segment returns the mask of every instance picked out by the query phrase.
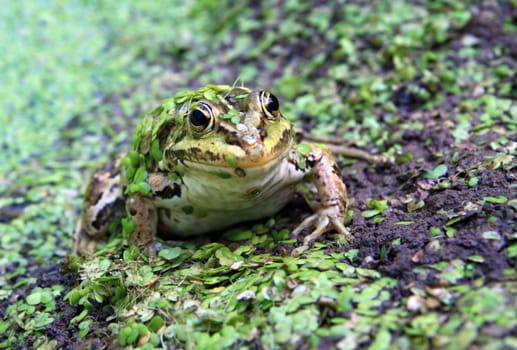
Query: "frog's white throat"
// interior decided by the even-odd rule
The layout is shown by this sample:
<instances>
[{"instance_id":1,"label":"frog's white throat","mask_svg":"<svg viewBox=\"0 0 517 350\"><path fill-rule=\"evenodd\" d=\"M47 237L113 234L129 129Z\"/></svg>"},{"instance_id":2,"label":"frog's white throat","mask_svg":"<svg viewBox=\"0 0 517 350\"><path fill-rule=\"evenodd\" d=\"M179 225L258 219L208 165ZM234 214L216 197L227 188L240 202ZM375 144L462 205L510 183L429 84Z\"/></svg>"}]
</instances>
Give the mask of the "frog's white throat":
<instances>
[{"instance_id":1,"label":"frog's white throat","mask_svg":"<svg viewBox=\"0 0 517 350\"><path fill-rule=\"evenodd\" d=\"M288 161L286 155L275 159L262 166L243 169L226 167L218 167L192 162L184 162L185 175L181 181L181 198L156 204L165 209L170 212L161 218L168 227L166 234L186 236L220 229L244 220L254 220L274 215L284 206L292 196L297 184L305 174ZM189 203L189 211L184 211L184 203Z\"/></svg>"}]
</instances>

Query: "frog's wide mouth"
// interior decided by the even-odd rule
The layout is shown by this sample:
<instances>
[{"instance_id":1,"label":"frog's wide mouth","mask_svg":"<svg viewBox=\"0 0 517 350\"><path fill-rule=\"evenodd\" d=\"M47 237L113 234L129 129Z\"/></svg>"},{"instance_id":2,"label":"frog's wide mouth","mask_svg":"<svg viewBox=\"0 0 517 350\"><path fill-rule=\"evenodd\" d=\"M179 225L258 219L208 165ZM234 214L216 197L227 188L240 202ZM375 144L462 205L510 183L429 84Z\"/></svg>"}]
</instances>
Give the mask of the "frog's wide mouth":
<instances>
[{"instance_id":1,"label":"frog's wide mouth","mask_svg":"<svg viewBox=\"0 0 517 350\"><path fill-rule=\"evenodd\" d=\"M209 148L205 147L199 147L202 145L194 145L188 148L176 148L167 152L172 158L181 163L187 164L190 166L197 164L210 167L225 168L240 168L245 169L250 168L261 167L285 157L290 147L290 142L286 145L279 145L273 148L263 148L262 151L256 151L260 146L251 149L244 149L236 145L213 145Z\"/></svg>"},{"instance_id":2,"label":"frog's wide mouth","mask_svg":"<svg viewBox=\"0 0 517 350\"><path fill-rule=\"evenodd\" d=\"M264 166L281 158L285 157L292 144L292 134L290 128L286 128L271 135L264 140L253 145L230 144L226 142L221 138L196 139L182 140L175 144L173 148L167 150L165 159L171 160L175 163L183 163L192 166L196 164L213 167L224 168L239 168L244 169Z\"/></svg>"}]
</instances>

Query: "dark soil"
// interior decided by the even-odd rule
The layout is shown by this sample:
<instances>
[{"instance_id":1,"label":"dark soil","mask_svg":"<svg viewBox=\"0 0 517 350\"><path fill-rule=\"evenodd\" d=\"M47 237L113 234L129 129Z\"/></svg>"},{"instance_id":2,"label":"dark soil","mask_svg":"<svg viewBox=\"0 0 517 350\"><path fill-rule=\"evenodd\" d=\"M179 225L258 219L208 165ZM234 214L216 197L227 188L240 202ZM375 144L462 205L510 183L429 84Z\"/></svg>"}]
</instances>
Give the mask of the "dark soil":
<instances>
[{"instance_id":1,"label":"dark soil","mask_svg":"<svg viewBox=\"0 0 517 350\"><path fill-rule=\"evenodd\" d=\"M493 242L480 238L481 233L486 231L513 232L515 228L514 213L504 205L488 203L471 211L466 210L467 204L481 201L485 196L504 196L511 199L514 195L508 186L516 179L514 174L488 169L481 170L478 174L480 180L475 189L469 188L464 182L456 181L451 183L450 187L434 189L437 180L420 181L413 178L415 168L410 165L378 167L374 173L364 169L365 165L355 164L356 174L347 178L350 190L356 201L354 205L354 225L352 231L356 240L353 245L361 248L361 258L365 267L373 268L402 279L401 284L414 283L414 277L411 272L412 267L421 264L428 264L455 259L464 259L477 254L485 257L488 264L482 266L482 270L476 272L476 277L482 275L495 280L502 278L501 271L506 268L515 267L515 261L500 253L509 243L505 240ZM380 193L382 198L388 199L389 208L382 223L373 224L360 215L360 210L366 210L367 198L378 198ZM464 213L461 219L453 226L456 230L452 239L442 235L432 239L440 242L441 249L437 251L430 248L429 229L433 227L444 227L449 220L448 213ZM425 201L425 207L408 213L408 205L403 202L408 198ZM480 158L476 155L462 154L459 163L475 163ZM455 152L454 147L439 162L449 164L449 172L455 168L450 156ZM423 169L431 169L440 163L427 162L421 165ZM400 237L400 245L392 246L391 242ZM380 249L387 246L384 256L380 256ZM401 221L414 222L409 225L399 225ZM364 259L368 256L374 259Z\"/></svg>"}]
</instances>

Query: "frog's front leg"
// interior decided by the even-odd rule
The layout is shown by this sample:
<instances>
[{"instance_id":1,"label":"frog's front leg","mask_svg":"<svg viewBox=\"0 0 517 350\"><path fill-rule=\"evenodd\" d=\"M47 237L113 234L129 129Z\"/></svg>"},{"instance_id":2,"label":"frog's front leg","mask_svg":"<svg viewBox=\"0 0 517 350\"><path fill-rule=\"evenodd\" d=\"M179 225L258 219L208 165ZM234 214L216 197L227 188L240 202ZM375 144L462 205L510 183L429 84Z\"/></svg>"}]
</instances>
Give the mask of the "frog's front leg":
<instances>
[{"instance_id":1,"label":"frog's front leg","mask_svg":"<svg viewBox=\"0 0 517 350\"><path fill-rule=\"evenodd\" d=\"M316 212L307 218L293 231L293 236L297 235L306 228L314 228L311 234L304 238L304 245L307 245L323 234L332 230L335 230L344 235L347 240L351 240L351 235L345 227L343 223L345 218L348 205L348 200L346 187L341 178L339 169L333 156L327 151L312 145L311 146L311 151L304 156L305 162L311 175L312 180L316 187L319 198L319 207Z\"/></svg>"},{"instance_id":2,"label":"frog's front leg","mask_svg":"<svg viewBox=\"0 0 517 350\"><path fill-rule=\"evenodd\" d=\"M140 194L133 194L129 196L126 204L128 212L134 223L134 228L130 238L131 242L137 246L139 250L148 256L152 261L156 256L156 242L155 242L158 220L157 210L151 199L144 195Z\"/></svg>"},{"instance_id":3,"label":"frog's front leg","mask_svg":"<svg viewBox=\"0 0 517 350\"><path fill-rule=\"evenodd\" d=\"M154 172L148 172L147 181L150 187L150 194L133 193L129 194L126 206L128 212L134 223L134 230L131 235L130 240L134 244L152 260L156 255L156 241L159 219L157 202L161 199L168 199L179 194L174 191L180 186L168 177L167 173L156 171Z\"/></svg>"}]
</instances>

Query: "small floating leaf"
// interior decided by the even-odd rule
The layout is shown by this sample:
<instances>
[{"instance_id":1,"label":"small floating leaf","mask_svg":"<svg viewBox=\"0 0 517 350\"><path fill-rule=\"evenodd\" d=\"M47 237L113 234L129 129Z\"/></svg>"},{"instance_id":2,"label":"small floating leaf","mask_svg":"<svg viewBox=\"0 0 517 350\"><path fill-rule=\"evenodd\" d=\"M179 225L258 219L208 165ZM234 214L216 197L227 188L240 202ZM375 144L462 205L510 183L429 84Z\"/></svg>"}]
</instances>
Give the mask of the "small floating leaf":
<instances>
[{"instance_id":1,"label":"small floating leaf","mask_svg":"<svg viewBox=\"0 0 517 350\"><path fill-rule=\"evenodd\" d=\"M501 239L501 237L499 233L495 231L484 231L482 235L483 238L489 240L497 240Z\"/></svg>"},{"instance_id":2,"label":"small floating leaf","mask_svg":"<svg viewBox=\"0 0 517 350\"><path fill-rule=\"evenodd\" d=\"M243 231L239 229L235 230L227 231L223 236L224 238L229 240L232 241L237 241L249 239L253 236L253 233L249 230Z\"/></svg>"},{"instance_id":3,"label":"small floating leaf","mask_svg":"<svg viewBox=\"0 0 517 350\"><path fill-rule=\"evenodd\" d=\"M299 153L303 155L306 155L310 153L312 149L311 145L306 143L300 143L297 148Z\"/></svg>"},{"instance_id":4,"label":"small floating leaf","mask_svg":"<svg viewBox=\"0 0 517 350\"><path fill-rule=\"evenodd\" d=\"M175 248L168 249L164 249L159 252L159 256L167 260L172 260L178 257L181 253L181 248L177 247L173 247Z\"/></svg>"},{"instance_id":5,"label":"small floating leaf","mask_svg":"<svg viewBox=\"0 0 517 350\"><path fill-rule=\"evenodd\" d=\"M505 203L508 201L507 197L503 196L494 197L490 196L486 196L488 197L484 197L483 199L485 202L494 203L500 204Z\"/></svg>"},{"instance_id":6,"label":"small floating leaf","mask_svg":"<svg viewBox=\"0 0 517 350\"><path fill-rule=\"evenodd\" d=\"M237 160L235 156L228 154L229 155L225 155L225 159L228 164L232 167L236 167L237 165Z\"/></svg>"},{"instance_id":7,"label":"small floating leaf","mask_svg":"<svg viewBox=\"0 0 517 350\"><path fill-rule=\"evenodd\" d=\"M441 164L432 170L428 171L424 173L423 177L427 179L437 179L447 174L448 169L446 165L445 164Z\"/></svg>"}]
</instances>

